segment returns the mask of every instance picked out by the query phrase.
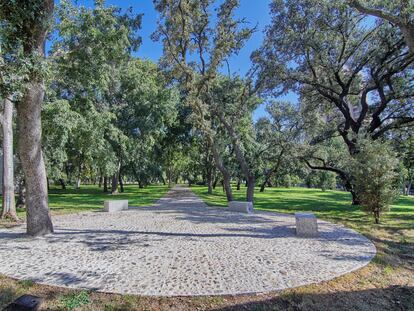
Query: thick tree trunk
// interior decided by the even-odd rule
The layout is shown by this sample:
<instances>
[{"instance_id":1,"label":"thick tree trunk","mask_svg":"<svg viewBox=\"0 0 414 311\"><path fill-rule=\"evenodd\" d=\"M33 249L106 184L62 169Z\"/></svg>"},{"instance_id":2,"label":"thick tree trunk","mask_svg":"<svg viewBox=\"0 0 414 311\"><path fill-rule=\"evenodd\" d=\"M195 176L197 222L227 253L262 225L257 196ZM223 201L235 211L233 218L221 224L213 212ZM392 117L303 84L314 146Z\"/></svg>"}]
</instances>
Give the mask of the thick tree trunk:
<instances>
[{"instance_id":1,"label":"thick tree trunk","mask_svg":"<svg viewBox=\"0 0 414 311\"><path fill-rule=\"evenodd\" d=\"M253 202L254 198L255 180L255 178L252 174L247 181L248 183L247 187L246 198L247 202Z\"/></svg>"},{"instance_id":2,"label":"thick tree trunk","mask_svg":"<svg viewBox=\"0 0 414 311\"><path fill-rule=\"evenodd\" d=\"M241 188L241 180L239 179L238 178L236 190L237 189L239 192Z\"/></svg>"},{"instance_id":3,"label":"thick tree trunk","mask_svg":"<svg viewBox=\"0 0 414 311\"><path fill-rule=\"evenodd\" d=\"M233 198L231 186L231 179L230 174L225 173L224 175L223 173L223 184L224 190L226 194L226 198L228 202L233 201Z\"/></svg>"},{"instance_id":4,"label":"thick tree trunk","mask_svg":"<svg viewBox=\"0 0 414 311\"><path fill-rule=\"evenodd\" d=\"M4 106L2 122L3 134L3 186L2 205L3 209L2 211L1 218L9 217L18 222L15 203L14 182L14 172L13 149L13 104L7 97L4 101Z\"/></svg>"},{"instance_id":5,"label":"thick tree trunk","mask_svg":"<svg viewBox=\"0 0 414 311\"><path fill-rule=\"evenodd\" d=\"M212 178L207 178L208 194L212 194L213 192L213 183Z\"/></svg>"},{"instance_id":6,"label":"thick tree trunk","mask_svg":"<svg viewBox=\"0 0 414 311\"><path fill-rule=\"evenodd\" d=\"M108 177L106 176L104 176L103 188L103 192L106 193L108 192Z\"/></svg>"},{"instance_id":7,"label":"thick tree trunk","mask_svg":"<svg viewBox=\"0 0 414 311\"><path fill-rule=\"evenodd\" d=\"M44 88L42 83L35 81L28 84L23 99L17 106L19 130L19 152L23 170L25 176L26 188L27 234L34 236L44 235L53 232L53 227L48 204L48 196L45 166L41 148L41 110L44 94Z\"/></svg>"},{"instance_id":8,"label":"thick tree trunk","mask_svg":"<svg viewBox=\"0 0 414 311\"><path fill-rule=\"evenodd\" d=\"M115 175L114 173L112 177L111 190L111 194L117 194L118 192L118 175L116 172Z\"/></svg>"}]
</instances>

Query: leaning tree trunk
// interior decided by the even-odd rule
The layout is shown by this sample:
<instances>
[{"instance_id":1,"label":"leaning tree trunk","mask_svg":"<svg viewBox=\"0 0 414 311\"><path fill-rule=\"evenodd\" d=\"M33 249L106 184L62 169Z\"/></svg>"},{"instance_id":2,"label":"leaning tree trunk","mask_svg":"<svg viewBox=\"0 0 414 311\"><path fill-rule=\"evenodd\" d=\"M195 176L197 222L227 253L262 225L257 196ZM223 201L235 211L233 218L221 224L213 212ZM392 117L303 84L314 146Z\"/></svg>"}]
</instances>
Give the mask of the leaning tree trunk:
<instances>
[{"instance_id":1,"label":"leaning tree trunk","mask_svg":"<svg viewBox=\"0 0 414 311\"><path fill-rule=\"evenodd\" d=\"M13 149L13 104L7 97L4 101L4 107L2 120L3 136L3 191L2 202L3 210L1 216L1 218L9 217L16 221L18 221L17 213L16 212L14 186L14 172Z\"/></svg>"},{"instance_id":2,"label":"leaning tree trunk","mask_svg":"<svg viewBox=\"0 0 414 311\"><path fill-rule=\"evenodd\" d=\"M19 129L19 152L26 183L26 200L27 222L27 234L34 236L44 235L53 232L53 227L48 204L48 196L45 166L41 148L41 108L44 96L44 88L43 83L37 81L33 81L26 86L26 90L21 102L17 105L17 109Z\"/></svg>"},{"instance_id":3,"label":"leaning tree trunk","mask_svg":"<svg viewBox=\"0 0 414 311\"><path fill-rule=\"evenodd\" d=\"M246 198L247 202L253 202L254 198L255 178L254 174L252 170L246 160L245 154L243 152L241 147L241 143L236 132L235 132L234 128L226 119L223 113L218 112L218 116L221 122L226 129L231 139L235 154L237 160L244 175L246 179L246 184L247 188L246 193Z\"/></svg>"},{"instance_id":4,"label":"leaning tree trunk","mask_svg":"<svg viewBox=\"0 0 414 311\"><path fill-rule=\"evenodd\" d=\"M216 145L212 142L211 143L211 147L216 166L218 170L222 173L223 179L223 185L226 196L228 202L233 201L233 196L230 182L231 180L231 176L229 172L226 167L225 167L221 158L218 152Z\"/></svg>"}]
</instances>

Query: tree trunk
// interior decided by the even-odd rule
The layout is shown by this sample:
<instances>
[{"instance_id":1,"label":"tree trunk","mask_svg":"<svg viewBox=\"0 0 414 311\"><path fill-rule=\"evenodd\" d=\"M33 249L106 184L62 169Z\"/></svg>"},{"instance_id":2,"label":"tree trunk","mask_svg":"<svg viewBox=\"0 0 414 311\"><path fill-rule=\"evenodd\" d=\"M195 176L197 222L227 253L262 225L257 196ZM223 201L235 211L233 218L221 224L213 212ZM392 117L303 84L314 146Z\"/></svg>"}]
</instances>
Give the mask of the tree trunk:
<instances>
[{"instance_id":1,"label":"tree trunk","mask_svg":"<svg viewBox=\"0 0 414 311\"><path fill-rule=\"evenodd\" d=\"M264 192L266 184L266 182L263 182L260 187L260 192Z\"/></svg>"},{"instance_id":2,"label":"tree trunk","mask_svg":"<svg viewBox=\"0 0 414 311\"><path fill-rule=\"evenodd\" d=\"M238 178L237 186L236 190L237 189L239 192L241 188L241 180L239 179Z\"/></svg>"},{"instance_id":3,"label":"tree trunk","mask_svg":"<svg viewBox=\"0 0 414 311\"><path fill-rule=\"evenodd\" d=\"M62 191L63 190L67 190L66 189L65 181L61 178L60 177L59 182L61 186Z\"/></svg>"},{"instance_id":4,"label":"tree trunk","mask_svg":"<svg viewBox=\"0 0 414 311\"><path fill-rule=\"evenodd\" d=\"M347 190L350 191L352 198L352 205L358 205L356 206L360 205L360 199L358 197L357 193L353 190Z\"/></svg>"},{"instance_id":5,"label":"tree trunk","mask_svg":"<svg viewBox=\"0 0 414 311\"><path fill-rule=\"evenodd\" d=\"M118 192L118 174L116 173L114 173L112 177L111 190L111 194L117 194Z\"/></svg>"},{"instance_id":6,"label":"tree trunk","mask_svg":"<svg viewBox=\"0 0 414 311\"><path fill-rule=\"evenodd\" d=\"M122 193L124 193L124 186L123 179L121 175L119 175L119 179L120 191Z\"/></svg>"},{"instance_id":7,"label":"tree trunk","mask_svg":"<svg viewBox=\"0 0 414 311\"><path fill-rule=\"evenodd\" d=\"M213 192L213 185L212 178L207 177L207 178L208 194L212 194Z\"/></svg>"},{"instance_id":8,"label":"tree trunk","mask_svg":"<svg viewBox=\"0 0 414 311\"><path fill-rule=\"evenodd\" d=\"M224 165L222 160L219 154L216 146L210 137L210 144L212 151L214 159L214 161L218 170L222 173L223 179L223 186L226 193L226 197L228 202L233 201L233 196L231 187L230 183L231 179L231 175L227 169Z\"/></svg>"},{"instance_id":9,"label":"tree trunk","mask_svg":"<svg viewBox=\"0 0 414 311\"><path fill-rule=\"evenodd\" d=\"M218 178L216 177L213 182L212 186L213 190L215 189L218 181Z\"/></svg>"},{"instance_id":10,"label":"tree trunk","mask_svg":"<svg viewBox=\"0 0 414 311\"><path fill-rule=\"evenodd\" d=\"M223 173L223 184L224 190L226 194L226 198L228 202L233 201L233 198L231 186L230 182L231 182L230 174L225 173L224 175Z\"/></svg>"},{"instance_id":11,"label":"tree trunk","mask_svg":"<svg viewBox=\"0 0 414 311\"><path fill-rule=\"evenodd\" d=\"M17 213L16 212L14 188L14 172L13 149L13 103L7 97L4 101L4 106L2 122L3 136L3 186L2 205L3 209L2 211L1 218L9 217L16 221L18 221Z\"/></svg>"},{"instance_id":12,"label":"tree trunk","mask_svg":"<svg viewBox=\"0 0 414 311\"><path fill-rule=\"evenodd\" d=\"M108 192L108 177L106 176L104 176L103 188L103 192L106 193Z\"/></svg>"},{"instance_id":13,"label":"tree trunk","mask_svg":"<svg viewBox=\"0 0 414 311\"><path fill-rule=\"evenodd\" d=\"M380 214L379 210L375 210L374 213L375 224L379 224L380 222Z\"/></svg>"},{"instance_id":14,"label":"tree trunk","mask_svg":"<svg viewBox=\"0 0 414 311\"><path fill-rule=\"evenodd\" d=\"M255 182L255 178L251 168L250 168L245 156L243 152L241 147L241 143L235 131L233 126L228 122L222 112L218 112L218 116L221 122L226 129L231 139L235 154L237 160L244 175L246 179L246 184L247 188L246 193L246 198L247 202L253 202L254 190Z\"/></svg>"},{"instance_id":15,"label":"tree trunk","mask_svg":"<svg viewBox=\"0 0 414 311\"><path fill-rule=\"evenodd\" d=\"M255 177L252 175L251 175L248 180L247 183L248 183L247 187L246 198L247 202L253 202L254 198L255 181Z\"/></svg>"},{"instance_id":16,"label":"tree trunk","mask_svg":"<svg viewBox=\"0 0 414 311\"><path fill-rule=\"evenodd\" d=\"M101 174L99 178L98 187L101 188L102 187L103 177Z\"/></svg>"},{"instance_id":17,"label":"tree trunk","mask_svg":"<svg viewBox=\"0 0 414 311\"><path fill-rule=\"evenodd\" d=\"M26 190L24 178L20 178L22 179L19 179L18 188L18 196L16 202L16 207L19 208L25 208L26 202Z\"/></svg>"},{"instance_id":18,"label":"tree trunk","mask_svg":"<svg viewBox=\"0 0 414 311\"><path fill-rule=\"evenodd\" d=\"M410 193L412 185L412 179L410 176L409 182L408 180L405 184L404 195L406 196L410 195Z\"/></svg>"},{"instance_id":19,"label":"tree trunk","mask_svg":"<svg viewBox=\"0 0 414 311\"><path fill-rule=\"evenodd\" d=\"M48 195L46 177L46 172L41 147L41 108L44 96L44 87L41 82L33 81L27 85L23 99L17 106L19 130L19 153L25 177L27 195L26 199L27 223L27 234L34 236L44 235L53 232L53 227L48 204Z\"/></svg>"}]
</instances>

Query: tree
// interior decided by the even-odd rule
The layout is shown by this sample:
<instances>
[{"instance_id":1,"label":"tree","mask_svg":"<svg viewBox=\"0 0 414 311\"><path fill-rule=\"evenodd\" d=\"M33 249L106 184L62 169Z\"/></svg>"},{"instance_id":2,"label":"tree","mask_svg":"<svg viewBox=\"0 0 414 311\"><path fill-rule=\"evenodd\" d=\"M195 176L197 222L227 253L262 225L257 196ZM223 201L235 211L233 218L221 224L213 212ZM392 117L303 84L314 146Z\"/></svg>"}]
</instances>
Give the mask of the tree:
<instances>
[{"instance_id":1,"label":"tree","mask_svg":"<svg viewBox=\"0 0 414 311\"><path fill-rule=\"evenodd\" d=\"M2 211L1 218L9 217L14 220L18 221L17 213L16 212L14 186L14 163L13 156L14 158L13 147L13 102L8 98L4 98L3 112L0 116L0 121L2 126L3 132L3 180L2 203L3 210Z\"/></svg>"},{"instance_id":2,"label":"tree","mask_svg":"<svg viewBox=\"0 0 414 311\"><path fill-rule=\"evenodd\" d=\"M118 113L124 102L124 94L120 94L120 86L123 74L131 63L131 52L136 51L140 45L141 39L137 32L141 23L141 14L134 15L130 10L125 12L114 6L106 7L104 1L95 1L93 8L77 7L73 5L68 1L63 1L58 11L60 22L57 28L59 35L54 40L52 50L52 61L55 68L54 77L49 89L57 99L68 100L71 110L79 115L77 125L72 132L68 143L76 147L68 150L70 173L76 173L76 186L79 187L84 173L89 170L97 171L102 176L112 176L112 192L116 193L118 180L121 175L122 165L122 157L125 152L127 138L117 124L118 120Z\"/></svg>"},{"instance_id":3,"label":"tree","mask_svg":"<svg viewBox=\"0 0 414 311\"><path fill-rule=\"evenodd\" d=\"M216 144L215 133L211 125L212 119L210 104L207 96L212 83L217 76L219 70L228 57L240 50L244 43L250 36L253 30L241 27L245 21L234 19L234 13L240 3L236 0L224 0L216 10L217 14L213 19L211 12L214 1L164 0L155 0L155 6L160 15L157 32L152 36L156 40L162 40L164 48L164 53L161 64L175 80L179 82L187 104L192 108L191 122L205 135L212 152L217 169L222 173L228 202L233 199L230 184L231 175L225 166Z\"/></svg>"},{"instance_id":4,"label":"tree","mask_svg":"<svg viewBox=\"0 0 414 311\"><path fill-rule=\"evenodd\" d=\"M45 54L45 42L54 8L54 0L10 1L6 0L0 3L0 18L9 30L6 41L22 50L21 55L30 65L27 82L24 89L22 98L17 105L17 111L19 130L19 152L26 183L27 229L28 234L34 236L42 235L53 232L53 228L48 205L48 196L45 167L41 147L41 107L44 96L42 65Z\"/></svg>"},{"instance_id":5,"label":"tree","mask_svg":"<svg viewBox=\"0 0 414 311\"><path fill-rule=\"evenodd\" d=\"M259 157L263 162L263 180L259 192L263 192L266 186L270 181L273 175L277 173L282 166L285 167L289 165L289 162L293 162L297 154L296 150L299 143L299 139L303 128L301 115L299 109L290 103L281 101L270 101L265 108L269 116L260 118L255 125L257 140L260 146L258 153Z\"/></svg>"},{"instance_id":6,"label":"tree","mask_svg":"<svg viewBox=\"0 0 414 311\"><path fill-rule=\"evenodd\" d=\"M361 2L362 1L354 0L348 0L349 5L364 14L374 16L389 22L398 27L403 35L407 45L409 48L411 53L414 54L414 17L413 19L414 4L410 0L396 1L373 0Z\"/></svg>"},{"instance_id":7,"label":"tree","mask_svg":"<svg viewBox=\"0 0 414 311\"><path fill-rule=\"evenodd\" d=\"M396 199L399 192L397 184L398 174L396 173L398 162L389 145L380 141L371 141L367 139L360 139L358 146L361 150L356 156L352 158L350 163L352 172L355 177L355 182L362 205L367 211L373 215L376 224L380 223L380 217L383 212L388 210L391 203Z\"/></svg>"},{"instance_id":8,"label":"tree","mask_svg":"<svg viewBox=\"0 0 414 311\"><path fill-rule=\"evenodd\" d=\"M325 131L310 139L310 143L318 143L339 134L348 149L348 153L352 156L358 153L357 143L361 133L374 140L385 137L390 131L414 124L414 89L411 81L414 73L412 67L414 58L404 47L404 42L397 30L386 23L372 26L367 26L366 17L338 1L321 1L319 6L315 6L313 1L285 1L279 0L273 2L271 6L273 19L272 25L267 29L266 38L262 48L253 55L266 91L276 94L282 94L289 90L297 91L301 96L301 105L312 105L318 113L323 114L328 124ZM336 172L354 195L351 172L344 172L335 165L331 166L319 159L307 159L317 161L317 164L308 162L314 168ZM357 203L357 197L353 196L353 202Z\"/></svg>"},{"instance_id":9,"label":"tree","mask_svg":"<svg viewBox=\"0 0 414 311\"><path fill-rule=\"evenodd\" d=\"M253 203L255 183L256 178L254 168L254 152L249 152L249 147L253 150L257 146L252 146L254 139L254 135L252 117L253 112L262 101L254 95L249 88L250 84L248 82L238 78L228 78L220 77L215 80L215 84L213 85L206 101L210 102L211 112L212 116L217 119L223 128L225 135L229 137L234 153L234 155L240 167L241 172L245 178L247 186L246 193L246 201Z\"/></svg>"}]
</instances>

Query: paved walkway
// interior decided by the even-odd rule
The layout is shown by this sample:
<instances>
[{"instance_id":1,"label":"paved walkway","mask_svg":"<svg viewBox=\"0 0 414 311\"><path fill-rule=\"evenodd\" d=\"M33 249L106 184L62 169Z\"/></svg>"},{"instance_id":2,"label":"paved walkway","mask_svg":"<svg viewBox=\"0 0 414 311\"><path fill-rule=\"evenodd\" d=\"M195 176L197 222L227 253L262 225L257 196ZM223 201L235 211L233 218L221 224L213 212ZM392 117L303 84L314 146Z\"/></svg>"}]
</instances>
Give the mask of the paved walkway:
<instances>
[{"instance_id":1,"label":"paved walkway","mask_svg":"<svg viewBox=\"0 0 414 311\"><path fill-rule=\"evenodd\" d=\"M207 208L203 202L187 189L176 187L154 206L134 208L130 210L116 213L92 212L54 217L56 233L47 237L32 239L24 236L24 228L0 230L0 273L20 279L31 279L37 282L54 285L81 288L87 288L110 292L149 295L198 295L235 294L272 291L330 279L366 265L375 256L375 248L369 240L351 230L325 222L319 222L321 234L319 238L296 238L294 231L294 216L271 213L257 212L252 215L227 212L222 209Z\"/></svg>"}]
</instances>

